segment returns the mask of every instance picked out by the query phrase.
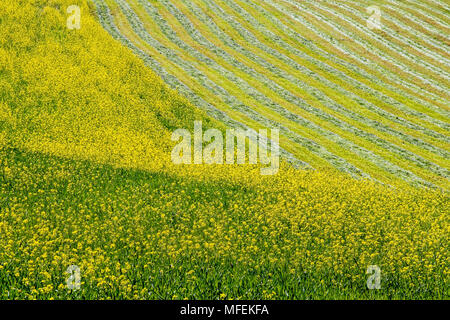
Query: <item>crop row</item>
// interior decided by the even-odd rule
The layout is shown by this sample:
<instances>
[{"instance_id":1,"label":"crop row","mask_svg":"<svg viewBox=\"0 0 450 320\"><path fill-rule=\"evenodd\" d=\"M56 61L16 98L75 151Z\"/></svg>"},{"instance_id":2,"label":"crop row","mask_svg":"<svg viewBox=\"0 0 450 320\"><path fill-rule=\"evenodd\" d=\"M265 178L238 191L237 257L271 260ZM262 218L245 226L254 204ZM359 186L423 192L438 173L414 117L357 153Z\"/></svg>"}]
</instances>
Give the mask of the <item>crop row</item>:
<instances>
[{"instance_id":1,"label":"crop row","mask_svg":"<svg viewBox=\"0 0 450 320\"><path fill-rule=\"evenodd\" d=\"M431 75L441 77L446 80L450 79L447 74L442 74L440 70L421 60L406 53L403 49L396 46L391 42L387 44L377 36L374 40L380 44L386 46L386 49L391 51L400 57L396 58L393 54L389 54L381 49L370 40L374 39L367 39L361 35L359 36L354 32L353 28L362 32L368 32L369 28L362 29L363 27L351 21L352 30L346 28L325 15L310 9L299 2L295 2L290 0L285 0L290 4L296 7L300 11L307 11L309 15L313 16L323 26L328 28L345 39L351 39L353 42L369 51L380 59L398 68L403 70L415 78L431 86L440 92L445 94L449 91L440 82L433 80ZM296 11L288 10L289 14L295 14ZM417 66L424 66L419 72ZM336 14L329 9L328 14ZM406 64L409 59L410 63ZM338 17L342 17L340 14Z\"/></svg>"},{"instance_id":2,"label":"crop row","mask_svg":"<svg viewBox=\"0 0 450 320\"><path fill-rule=\"evenodd\" d=\"M300 15L290 12L285 8L272 1L267 1L271 7L270 11L275 9L284 14L285 19L291 19L301 27L296 26L295 32L296 31L300 33L302 29L306 29L308 33L312 34L316 37L321 40L321 45L328 45L339 54L341 59L346 58L350 58L351 63L355 63L362 67L368 67L371 71L375 70L382 75L387 77L389 80L406 88L411 87L418 92L428 95L434 99L439 99L440 95L435 95L433 88L425 88L422 86L417 86L413 83L409 81L406 81L400 77L388 67L378 64L353 49L349 48L349 46L323 31ZM401 71L407 73L404 69ZM330 56L334 56L331 53Z\"/></svg>"},{"instance_id":3,"label":"crop row","mask_svg":"<svg viewBox=\"0 0 450 320\"><path fill-rule=\"evenodd\" d=\"M356 153L362 157L371 160L379 166L388 171L409 179L411 178L411 174L385 161L381 157L374 155L370 152L344 140L335 134L331 133L325 133L320 127L315 126L316 130L319 129L318 133L330 137L335 141L337 140L338 144ZM298 143L299 142L310 150L319 154L341 170L352 173L353 168L345 167L345 163L342 165L341 159L337 159L326 150L314 143L295 136L292 140ZM279 128L292 138L292 132L285 128L274 122L268 122L266 118L263 117L259 114L248 108L245 108L244 112L252 118L265 125L271 125ZM285 115L292 120L293 114L286 115L286 110L278 108L277 112ZM127 8L130 15L131 9L124 6L123 1L122 3L122 4L126 10ZM156 20L162 23L163 19L159 18ZM132 23L136 24L137 20L133 20ZM148 38L148 34L142 36ZM314 128L309 124L308 128ZM158 50L162 53L163 48ZM243 110L242 105L239 110ZM414 159L414 155L409 157ZM143 30L139 30L138 32L143 32ZM155 14L154 10L152 14ZM168 48L164 48L165 51Z\"/></svg>"},{"instance_id":4,"label":"crop row","mask_svg":"<svg viewBox=\"0 0 450 320\"><path fill-rule=\"evenodd\" d=\"M163 0L156 4L143 0L130 1L118 0L106 2L98 0L104 9L103 14L109 16L109 31L114 30L115 37L137 52L172 87L178 90L195 104L231 127L271 127L279 129L286 149L281 152L295 162L294 157L304 166L306 158L293 146L298 145L316 157L324 159L333 167L356 176L380 177L374 173L374 165L387 175L396 177L412 183L432 186L436 176L446 180L449 175L445 160L450 156L445 146L449 141L445 110L427 103L434 107L420 111L410 108L410 104L422 99L412 95L415 101L396 100L386 92L375 89L358 79L366 73L357 67L358 75L348 75L345 71L323 61L323 57L331 55L319 49L313 54L302 46L298 47L280 37L257 20L248 9L231 0L182 1L176 4L168 0ZM290 37L296 32L283 24L283 30ZM343 78L353 85L345 86L338 78ZM108 5L115 9L114 17L109 12ZM283 23L272 16L272 21L279 25ZM393 103L395 109L388 109L388 103ZM306 60L308 64L302 64L300 59ZM338 57L332 63L340 63ZM406 117L399 116L397 110ZM198 21L193 23L192 16ZM253 4L245 0L246 5Z\"/></svg>"},{"instance_id":5,"label":"crop row","mask_svg":"<svg viewBox=\"0 0 450 320\"><path fill-rule=\"evenodd\" d=\"M125 45L130 48L144 60L149 67L150 67L170 86L192 101L196 106L201 108L207 112L207 114L214 118L219 120L232 128L246 130L250 128L248 126L228 116L226 112L218 109L198 95L185 84L176 77L169 73L153 58L122 34L115 24L109 8L103 0L93 0L96 6L98 15L102 26L116 39L120 41ZM294 157L293 155L282 148L280 148L281 155L288 161L297 166L304 167L310 167L309 164ZM266 137L259 136L258 138L264 140Z\"/></svg>"},{"instance_id":6,"label":"crop row","mask_svg":"<svg viewBox=\"0 0 450 320\"><path fill-rule=\"evenodd\" d=\"M262 7L248 0L242 0L241 9L245 4L248 8L240 10L243 17L268 37L275 43L285 46L296 55L332 74L348 83L352 84L356 88L360 88L389 103L391 105L396 106L400 103L393 98L389 94L396 92L422 106L430 109L435 113L441 114L444 118L449 116L449 112L417 96L411 95L399 87L395 87L366 71L320 48L312 42L300 36L298 32L273 15ZM314 52L314 56L291 46L279 36L284 34L293 41L307 47ZM277 35L273 36L272 32L261 25L260 20L267 19L277 31ZM361 81L369 79L372 86L376 83L379 87L376 90ZM422 90L413 84L407 84L408 88L413 88L416 93ZM427 121L430 121L427 114L417 113L416 115ZM388 79L395 83L402 83L398 77ZM440 98L436 95L431 95L435 104ZM342 71L337 67L344 66L349 72ZM389 93L384 93L384 87L392 91ZM381 70L385 74L389 74L388 70ZM412 111L409 104L406 109ZM332 66L336 63L336 67ZM259 17L256 20L255 16Z\"/></svg>"}]
</instances>

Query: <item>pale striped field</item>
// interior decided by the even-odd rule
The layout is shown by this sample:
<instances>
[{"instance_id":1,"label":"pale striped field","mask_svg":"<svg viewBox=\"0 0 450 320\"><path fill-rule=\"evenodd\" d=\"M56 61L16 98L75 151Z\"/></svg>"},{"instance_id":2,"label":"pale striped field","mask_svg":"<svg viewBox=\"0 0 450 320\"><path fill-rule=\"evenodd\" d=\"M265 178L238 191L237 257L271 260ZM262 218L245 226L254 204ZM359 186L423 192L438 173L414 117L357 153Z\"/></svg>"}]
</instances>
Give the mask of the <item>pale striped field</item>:
<instances>
[{"instance_id":1,"label":"pale striped field","mask_svg":"<svg viewBox=\"0 0 450 320\"><path fill-rule=\"evenodd\" d=\"M329 168L348 173L355 177L365 177L390 185L411 184L449 189L450 24L450 6L444 1L370 1L226 0L93 0L102 26L114 37L133 50L172 87L191 100L194 105L231 127L250 128L279 128L283 157L297 166L316 169ZM380 8L381 29L368 29L367 20L371 15L365 10L374 4Z\"/></svg>"}]
</instances>

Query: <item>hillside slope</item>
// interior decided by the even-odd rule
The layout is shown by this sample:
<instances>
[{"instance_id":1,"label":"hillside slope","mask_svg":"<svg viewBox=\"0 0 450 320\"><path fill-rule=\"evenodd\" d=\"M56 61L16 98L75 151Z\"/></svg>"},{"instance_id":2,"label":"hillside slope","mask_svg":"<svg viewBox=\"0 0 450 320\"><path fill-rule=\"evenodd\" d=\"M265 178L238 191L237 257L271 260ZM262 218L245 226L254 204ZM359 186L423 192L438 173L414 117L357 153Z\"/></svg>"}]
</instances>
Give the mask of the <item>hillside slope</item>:
<instances>
[{"instance_id":1,"label":"hillside slope","mask_svg":"<svg viewBox=\"0 0 450 320\"><path fill-rule=\"evenodd\" d=\"M100 20L106 30L133 50L171 86L190 99L195 105L231 126L237 121L252 128L275 127L280 129L282 147L295 163L308 167L336 169L356 177L367 177L392 185L413 184L449 188L449 83L450 70L448 13L444 3L408 1L339 1L205 0L159 1L137 0L95 0ZM382 8L382 30L371 30L365 24L370 15L365 11L371 4ZM224 111L229 118L225 118L215 110Z\"/></svg>"},{"instance_id":2,"label":"hillside slope","mask_svg":"<svg viewBox=\"0 0 450 320\"><path fill-rule=\"evenodd\" d=\"M173 91L137 56L103 29L92 2L83 0L0 1L0 299L62 298L67 299L162 299L224 299L405 298L448 298L449 260L449 196L445 191L411 187L392 188L364 179L358 180L326 166L320 170L297 170L283 162L278 175L261 176L257 165L174 166L169 158L172 149L171 132L176 128L192 128L194 120L203 120L204 126L224 129L224 125ZM82 26L80 30L66 29L67 7L74 2L82 8ZM382 290L367 290L367 267L378 264L382 271ZM79 266L81 273L81 290L68 290L66 272L71 265Z\"/></svg>"}]
</instances>

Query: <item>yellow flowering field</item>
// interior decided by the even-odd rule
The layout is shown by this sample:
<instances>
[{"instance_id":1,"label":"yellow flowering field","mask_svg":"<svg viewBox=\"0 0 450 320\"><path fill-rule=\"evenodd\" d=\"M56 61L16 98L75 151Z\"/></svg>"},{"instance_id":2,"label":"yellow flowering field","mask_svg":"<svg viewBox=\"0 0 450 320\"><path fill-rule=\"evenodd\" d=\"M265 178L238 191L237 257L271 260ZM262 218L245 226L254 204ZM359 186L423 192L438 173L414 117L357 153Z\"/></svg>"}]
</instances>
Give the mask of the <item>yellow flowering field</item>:
<instances>
[{"instance_id":1,"label":"yellow flowering field","mask_svg":"<svg viewBox=\"0 0 450 320\"><path fill-rule=\"evenodd\" d=\"M178 128L192 129L195 120L201 120L206 128L226 129L226 125L208 114L167 84L131 50L112 37L99 20L97 2L82 0L20 0L0 2L0 299L448 299L450 264L449 250L450 210L448 179L428 174L420 168L410 169L423 177L429 177L442 188L421 188L399 179L390 184L368 179L357 179L330 165L317 155L308 154L316 170L297 169L283 160L279 172L272 176L261 176L259 165L174 165L171 160L171 133ZM82 11L81 29L69 30L66 25L69 5L78 5ZM377 266L381 272L381 288L368 289L369 266ZM70 282L74 267L80 283ZM371 173L378 169L365 163ZM439 164L445 166L447 160L438 158ZM385 182L390 175L382 173ZM440 148L449 147L439 141Z\"/></svg>"},{"instance_id":2,"label":"yellow flowering field","mask_svg":"<svg viewBox=\"0 0 450 320\"><path fill-rule=\"evenodd\" d=\"M393 190L370 183L325 173L285 170L273 182L271 177L251 183L226 178L215 181L202 177L189 178L159 171L155 172L119 168L5 148L2 152L3 166L1 196L1 235L0 273L2 298L39 298L190 299L226 297L236 299L262 298L267 299L353 298L448 298L449 251L448 196L438 192L410 190ZM382 289L373 291L366 288L366 270L369 265L378 265L382 271ZM81 289L76 291L67 290L65 270L71 265L78 265L81 271ZM249 175L258 178L258 171L249 168ZM227 174L244 174L230 170Z\"/></svg>"}]
</instances>

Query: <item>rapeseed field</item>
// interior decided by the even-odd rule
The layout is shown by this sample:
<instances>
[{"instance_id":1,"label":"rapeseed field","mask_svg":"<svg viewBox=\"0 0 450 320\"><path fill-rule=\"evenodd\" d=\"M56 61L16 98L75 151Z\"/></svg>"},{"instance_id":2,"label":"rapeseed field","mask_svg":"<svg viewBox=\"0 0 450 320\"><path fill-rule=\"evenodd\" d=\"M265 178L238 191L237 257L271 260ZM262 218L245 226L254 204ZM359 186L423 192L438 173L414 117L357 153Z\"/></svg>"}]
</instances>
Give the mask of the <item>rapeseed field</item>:
<instances>
[{"instance_id":1,"label":"rapeseed field","mask_svg":"<svg viewBox=\"0 0 450 320\"><path fill-rule=\"evenodd\" d=\"M374 72L364 65L329 59L334 71L321 69L326 52L340 59L337 48L345 49L346 56L362 59L361 45L371 42L367 35L355 30L359 43L322 42L318 38L339 22L331 19L318 28L317 20L331 10L359 16L358 3L348 0L343 8L330 1L318 5L314 18L289 11L295 1L268 1L20 0L0 1L0 299L448 299L450 268L450 205L448 191L448 117L447 40L430 36L435 29L448 29L448 24L429 17L426 24L409 31L415 40L420 32L427 35L423 45L400 50L402 38L395 39L390 49L397 68L403 68L398 79L383 69L389 69L385 59ZM202 121L205 130L213 127L223 132L237 123L253 128L274 126L281 129L280 145L283 150L279 171L275 175L261 176L259 164L207 165L176 165L171 161L172 132L180 127L193 131L194 121ZM408 30L420 17L440 12L437 5L412 5L413 1L404 1L400 6L408 20L398 26ZM293 38L300 21L316 32L313 38L321 49L299 48ZM67 28L68 8L73 4L81 8L81 27L73 30ZM280 39L293 46L289 49L271 38L283 11L290 14ZM382 272L379 289L368 288L368 269L374 265ZM430 80L421 92L403 83L416 74ZM379 38L372 51L384 56L385 39ZM358 95L368 108L361 111L350 101ZM418 49L428 54L419 65L412 64ZM259 46L247 46L251 36L243 27L262 40ZM213 23L232 23L235 29L214 28ZM297 100L283 90L303 93L304 101ZM266 63L272 63L280 72L264 73ZM305 120L294 122L286 111L299 114ZM296 65L306 66L315 72L308 77ZM393 10L387 26L402 18ZM290 56L295 49L304 52L303 58ZM340 77L355 68L350 80ZM356 23L349 18L342 22L347 27ZM322 52L324 56L305 57L312 52ZM235 94L237 100L227 99L226 91ZM241 101L255 107L251 110L242 107ZM443 80L434 77L441 67ZM351 87L351 81L360 81L360 87ZM298 89L294 78L305 82ZM264 29L257 22L262 21L271 28ZM210 49L202 51L195 41ZM220 43L229 39L231 48ZM313 6L311 0L300 6ZM253 92L256 87L265 98ZM203 13L209 8L212 18ZM436 62L438 55L447 58Z\"/></svg>"}]
</instances>

